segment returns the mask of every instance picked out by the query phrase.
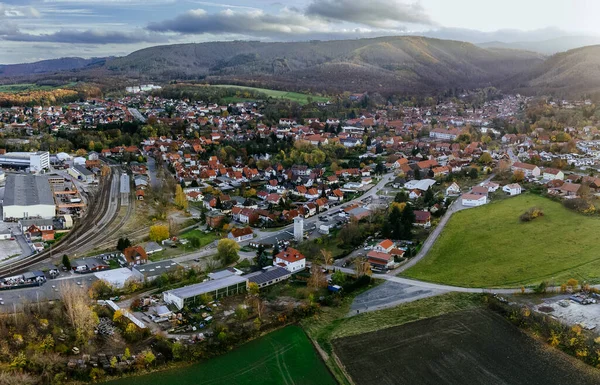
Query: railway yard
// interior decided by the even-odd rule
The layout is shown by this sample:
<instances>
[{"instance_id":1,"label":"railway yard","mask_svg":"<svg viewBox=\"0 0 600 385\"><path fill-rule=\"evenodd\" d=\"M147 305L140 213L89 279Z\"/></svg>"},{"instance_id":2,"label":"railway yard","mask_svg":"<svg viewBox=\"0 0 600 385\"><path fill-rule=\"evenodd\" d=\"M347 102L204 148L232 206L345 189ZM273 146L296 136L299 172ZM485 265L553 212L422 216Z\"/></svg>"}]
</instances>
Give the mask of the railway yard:
<instances>
[{"instance_id":1,"label":"railway yard","mask_svg":"<svg viewBox=\"0 0 600 385\"><path fill-rule=\"evenodd\" d=\"M124 170L118 166L111 166L108 174L101 179L97 188L91 189L87 192L88 209L73 229L64 236L62 240L51 248L32 255L7 261L0 265L0 276L7 276L33 269L37 264L50 262L55 258L59 258L65 254L72 256L81 255L93 249L97 245L115 236L127 221L134 209L134 205L122 205L119 193L120 176ZM119 215L122 207L126 207L124 215Z\"/></svg>"}]
</instances>

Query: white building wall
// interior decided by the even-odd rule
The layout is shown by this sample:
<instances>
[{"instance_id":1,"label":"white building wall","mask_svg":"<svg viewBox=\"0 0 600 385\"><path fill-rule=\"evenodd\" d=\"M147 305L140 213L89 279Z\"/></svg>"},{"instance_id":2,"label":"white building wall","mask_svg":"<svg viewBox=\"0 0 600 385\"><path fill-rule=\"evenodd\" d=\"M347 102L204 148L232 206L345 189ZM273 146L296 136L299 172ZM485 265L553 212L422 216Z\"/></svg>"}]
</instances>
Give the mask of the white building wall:
<instances>
[{"instance_id":1,"label":"white building wall","mask_svg":"<svg viewBox=\"0 0 600 385\"><path fill-rule=\"evenodd\" d=\"M9 206L3 206L3 219L12 218L16 218L21 219L25 218L38 217L49 219L55 216L56 209L54 205L40 205L24 206L13 205Z\"/></svg>"}]
</instances>

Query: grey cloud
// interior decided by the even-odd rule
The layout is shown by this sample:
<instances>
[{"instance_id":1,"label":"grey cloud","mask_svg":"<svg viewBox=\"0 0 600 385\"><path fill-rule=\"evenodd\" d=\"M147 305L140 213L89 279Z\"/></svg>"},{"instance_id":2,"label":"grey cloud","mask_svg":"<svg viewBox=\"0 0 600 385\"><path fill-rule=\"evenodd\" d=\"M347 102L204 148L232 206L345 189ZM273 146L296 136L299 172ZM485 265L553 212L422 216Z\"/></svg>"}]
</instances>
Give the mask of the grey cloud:
<instances>
[{"instance_id":1,"label":"grey cloud","mask_svg":"<svg viewBox=\"0 0 600 385\"><path fill-rule=\"evenodd\" d=\"M24 33L14 29L10 31L4 31L0 30L0 39L8 41L33 42L45 42L87 44L126 44L146 42L158 43L168 41L167 36L149 33L145 31L125 32L112 32L97 30L88 30L84 31L70 30L63 30L53 33L40 35Z\"/></svg>"},{"instance_id":2,"label":"grey cloud","mask_svg":"<svg viewBox=\"0 0 600 385\"><path fill-rule=\"evenodd\" d=\"M242 34L254 36L275 37L290 35L307 35L311 33L324 33L331 32L327 22L316 18L309 18L302 14L292 10L284 8L278 15L267 14L262 11L234 11L229 9L215 14L209 14L202 9L190 10L172 19L149 24L147 28L151 31L158 32L175 32L185 34Z\"/></svg>"},{"instance_id":3,"label":"grey cloud","mask_svg":"<svg viewBox=\"0 0 600 385\"><path fill-rule=\"evenodd\" d=\"M357 23L379 28L393 28L399 23L406 23L430 25L435 25L435 24L419 3L407 3L397 0L313 0L307 8L306 13L309 15L319 16L327 19Z\"/></svg>"}]
</instances>

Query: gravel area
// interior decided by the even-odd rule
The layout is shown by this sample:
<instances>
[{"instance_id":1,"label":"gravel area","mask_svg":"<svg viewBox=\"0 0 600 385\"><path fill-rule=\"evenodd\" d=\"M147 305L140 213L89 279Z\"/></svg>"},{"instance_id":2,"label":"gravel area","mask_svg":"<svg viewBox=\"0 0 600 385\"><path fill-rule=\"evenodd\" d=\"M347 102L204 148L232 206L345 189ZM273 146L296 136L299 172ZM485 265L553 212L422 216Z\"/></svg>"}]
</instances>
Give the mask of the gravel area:
<instances>
[{"instance_id":1,"label":"gravel area","mask_svg":"<svg viewBox=\"0 0 600 385\"><path fill-rule=\"evenodd\" d=\"M442 294L448 292L441 290L424 288L396 282L387 281L359 295L355 298L351 306L351 310L349 316L369 311L375 311L396 306L401 303L410 302L419 299Z\"/></svg>"}]
</instances>

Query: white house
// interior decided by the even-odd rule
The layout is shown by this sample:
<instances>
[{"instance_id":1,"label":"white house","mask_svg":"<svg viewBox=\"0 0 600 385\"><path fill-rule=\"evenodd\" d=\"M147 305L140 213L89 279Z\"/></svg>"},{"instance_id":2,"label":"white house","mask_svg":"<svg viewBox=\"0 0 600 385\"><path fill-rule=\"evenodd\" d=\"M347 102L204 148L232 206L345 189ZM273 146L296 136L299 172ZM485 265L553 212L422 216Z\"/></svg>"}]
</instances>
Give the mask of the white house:
<instances>
[{"instance_id":1,"label":"white house","mask_svg":"<svg viewBox=\"0 0 600 385\"><path fill-rule=\"evenodd\" d=\"M306 266L306 260L304 255L297 250L288 246L287 248L276 255L273 264L276 266L282 267L291 272L298 272L304 270Z\"/></svg>"},{"instance_id":2,"label":"white house","mask_svg":"<svg viewBox=\"0 0 600 385\"><path fill-rule=\"evenodd\" d=\"M536 165L528 164L527 163L515 162L511 167L513 172L517 171L518 170L523 172L526 177L527 177L531 176L536 177L540 176L541 171L540 170Z\"/></svg>"},{"instance_id":3,"label":"white house","mask_svg":"<svg viewBox=\"0 0 600 385\"><path fill-rule=\"evenodd\" d=\"M521 186L519 184L515 183L506 185L503 187L503 191L512 196L521 194L522 190Z\"/></svg>"},{"instance_id":4,"label":"white house","mask_svg":"<svg viewBox=\"0 0 600 385\"><path fill-rule=\"evenodd\" d=\"M455 182L453 182L446 190L446 195L456 195L460 194L460 189L459 185Z\"/></svg>"},{"instance_id":5,"label":"white house","mask_svg":"<svg viewBox=\"0 0 600 385\"><path fill-rule=\"evenodd\" d=\"M373 250L381 252L388 253L395 247L394 243L390 240L389 239L385 239L378 244L373 248Z\"/></svg>"},{"instance_id":6,"label":"white house","mask_svg":"<svg viewBox=\"0 0 600 385\"><path fill-rule=\"evenodd\" d=\"M483 205L487 203L487 196L485 195L479 195L467 193L461 196L461 202L463 206L467 206L472 207L479 206Z\"/></svg>"},{"instance_id":7,"label":"white house","mask_svg":"<svg viewBox=\"0 0 600 385\"><path fill-rule=\"evenodd\" d=\"M241 242L252 239L254 234L252 230L249 226L244 228L236 228L232 229L230 233L228 234L228 238L231 239L235 240L237 242Z\"/></svg>"},{"instance_id":8,"label":"white house","mask_svg":"<svg viewBox=\"0 0 600 385\"><path fill-rule=\"evenodd\" d=\"M500 186L498 183L493 182L489 181L490 182L485 182L480 184L481 187L486 187L489 193L497 191Z\"/></svg>"},{"instance_id":9,"label":"white house","mask_svg":"<svg viewBox=\"0 0 600 385\"><path fill-rule=\"evenodd\" d=\"M564 173L560 170L552 168L545 168L543 172L543 179L550 180L564 180Z\"/></svg>"}]
</instances>

